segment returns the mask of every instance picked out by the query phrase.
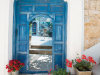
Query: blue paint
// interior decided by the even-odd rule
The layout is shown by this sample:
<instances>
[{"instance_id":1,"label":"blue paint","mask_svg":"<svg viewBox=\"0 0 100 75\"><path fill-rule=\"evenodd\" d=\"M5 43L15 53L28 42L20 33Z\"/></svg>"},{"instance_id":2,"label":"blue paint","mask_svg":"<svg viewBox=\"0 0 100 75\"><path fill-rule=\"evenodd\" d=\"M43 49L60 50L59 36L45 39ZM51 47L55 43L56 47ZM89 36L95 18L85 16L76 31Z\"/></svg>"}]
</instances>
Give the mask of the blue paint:
<instances>
[{"instance_id":1,"label":"blue paint","mask_svg":"<svg viewBox=\"0 0 100 75\"><path fill-rule=\"evenodd\" d=\"M55 41L64 41L62 40L63 38L63 32L61 31L63 31L62 27L63 29L62 25L56 25L55 27L56 33L55 31L56 36L55 39L56 37Z\"/></svg>"},{"instance_id":2,"label":"blue paint","mask_svg":"<svg viewBox=\"0 0 100 75\"><path fill-rule=\"evenodd\" d=\"M17 44L16 45L16 46L12 48L14 49L13 52L14 52L13 55L15 58L20 60L20 61L25 63L25 65L20 71L20 73L26 73L24 74L31 73L29 74L38 73L47 73L47 71L29 71L29 26L30 20L31 22L34 18L39 17L48 17L52 19L53 23L53 30L52 30L53 32L52 37L53 35L52 46L53 44L52 51L52 65L53 63L52 68L54 69L57 64L63 68L65 68L65 64L66 52L67 51L66 46L67 48L66 43L66 37L67 39L66 32L67 32L66 27L67 13L66 15L67 11L68 10L64 10L67 9L67 3L66 3L62 0L19 0L16 2L15 0L14 10L17 11L13 13L15 14L14 17L14 25L13 34L14 38L13 36L13 45ZM17 28L17 34L19 35L15 35L15 31Z\"/></svg>"},{"instance_id":3,"label":"blue paint","mask_svg":"<svg viewBox=\"0 0 100 75\"><path fill-rule=\"evenodd\" d=\"M27 44L19 44L19 51L23 52L27 52Z\"/></svg>"},{"instance_id":4,"label":"blue paint","mask_svg":"<svg viewBox=\"0 0 100 75\"><path fill-rule=\"evenodd\" d=\"M27 15L25 14L20 14L19 17L19 21L27 21Z\"/></svg>"},{"instance_id":5,"label":"blue paint","mask_svg":"<svg viewBox=\"0 0 100 75\"><path fill-rule=\"evenodd\" d=\"M63 22L63 15L58 14L56 15L55 16L55 21L58 22Z\"/></svg>"},{"instance_id":6,"label":"blue paint","mask_svg":"<svg viewBox=\"0 0 100 75\"><path fill-rule=\"evenodd\" d=\"M32 12L32 5L27 6L25 5L21 5L19 10L21 11L19 12Z\"/></svg>"},{"instance_id":7,"label":"blue paint","mask_svg":"<svg viewBox=\"0 0 100 75\"><path fill-rule=\"evenodd\" d=\"M23 2L36 3L40 3L38 2L43 3L60 3L64 1L62 0L19 0L19 2Z\"/></svg>"},{"instance_id":8,"label":"blue paint","mask_svg":"<svg viewBox=\"0 0 100 75\"><path fill-rule=\"evenodd\" d=\"M51 5L51 12L63 12L63 9L62 5Z\"/></svg>"},{"instance_id":9,"label":"blue paint","mask_svg":"<svg viewBox=\"0 0 100 75\"><path fill-rule=\"evenodd\" d=\"M27 55L25 54L19 54L18 57L19 61L22 63L27 63ZM26 66L28 65L26 64L24 64L26 65L19 70L22 71L26 71L27 70Z\"/></svg>"},{"instance_id":10,"label":"blue paint","mask_svg":"<svg viewBox=\"0 0 100 75\"><path fill-rule=\"evenodd\" d=\"M36 5L35 7L35 11L38 12L47 12L48 10L47 5Z\"/></svg>"},{"instance_id":11,"label":"blue paint","mask_svg":"<svg viewBox=\"0 0 100 75\"><path fill-rule=\"evenodd\" d=\"M26 41L27 39L27 33L26 35L27 29L27 25L19 25L19 40L22 41Z\"/></svg>"},{"instance_id":12,"label":"blue paint","mask_svg":"<svg viewBox=\"0 0 100 75\"><path fill-rule=\"evenodd\" d=\"M16 33L15 35L16 31L16 1L14 0L13 9L14 10L13 15L13 30L12 43L12 59L15 59L16 57L16 39L15 41L16 37Z\"/></svg>"},{"instance_id":13,"label":"blue paint","mask_svg":"<svg viewBox=\"0 0 100 75\"><path fill-rule=\"evenodd\" d=\"M56 44L55 47L55 51L62 51L62 44Z\"/></svg>"},{"instance_id":14,"label":"blue paint","mask_svg":"<svg viewBox=\"0 0 100 75\"><path fill-rule=\"evenodd\" d=\"M55 59L54 59L55 61L55 65L60 66L58 67L62 68L62 61L63 57L62 59L62 54L55 54ZM56 68L55 67L55 69L56 69Z\"/></svg>"}]
</instances>

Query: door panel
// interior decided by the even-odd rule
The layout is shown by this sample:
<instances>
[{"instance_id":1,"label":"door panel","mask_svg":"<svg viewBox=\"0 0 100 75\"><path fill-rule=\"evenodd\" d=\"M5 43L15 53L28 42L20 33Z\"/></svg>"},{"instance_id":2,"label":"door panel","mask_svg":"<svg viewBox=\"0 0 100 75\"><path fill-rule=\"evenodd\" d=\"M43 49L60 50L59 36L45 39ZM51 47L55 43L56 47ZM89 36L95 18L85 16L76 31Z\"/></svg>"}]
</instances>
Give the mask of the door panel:
<instances>
[{"instance_id":1,"label":"door panel","mask_svg":"<svg viewBox=\"0 0 100 75\"><path fill-rule=\"evenodd\" d=\"M62 25L56 25L55 27L56 33L55 31L56 36L54 37L56 37L55 41L62 41L63 37L62 32L63 32L62 27L63 29Z\"/></svg>"},{"instance_id":2,"label":"door panel","mask_svg":"<svg viewBox=\"0 0 100 75\"><path fill-rule=\"evenodd\" d=\"M18 54L18 57L21 63L25 63L25 66L20 69L20 71L27 71L27 63L26 65L27 61L27 54Z\"/></svg>"},{"instance_id":3,"label":"door panel","mask_svg":"<svg viewBox=\"0 0 100 75\"><path fill-rule=\"evenodd\" d=\"M55 65L59 65L57 66L62 67L62 54L55 54L54 58L55 57L54 61L55 59ZM56 71L56 66L55 69Z\"/></svg>"},{"instance_id":4,"label":"door panel","mask_svg":"<svg viewBox=\"0 0 100 75\"><path fill-rule=\"evenodd\" d=\"M17 34L16 39L17 37L16 50L16 59L18 59L23 63L25 63L25 65L20 71L20 73L43 73L48 71L29 71L29 25L30 21L34 18L33 17L40 15L40 16L44 15L50 17L48 18L52 18L53 22L53 33L52 37L53 41L52 46L53 44L52 49L52 61L53 65L52 65L53 67L51 68L56 69L55 66L56 65L57 65L63 68L65 67L65 55L66 57L65 52L66 47L65 43L66 39L65 35L66 36L65 32L66 30L65 31L66 24L65 19L66 21L65 16L65 2L62 0L18 0L16 5L17 9ZM34 28L33 26L33 31L37 32L36 31L36 24Z\"/></svg>"},{"instance_id":5,"label":"door panel","mask_svg":"<svg viewBox=\"0 0 100 75\"><path fill-rule=\"evenodd\" d=\"M26 35L27 31L27 25L19 25L19 40L22 41L26 41L27 39L27 33Z\"/></svg>"}]
</instances>

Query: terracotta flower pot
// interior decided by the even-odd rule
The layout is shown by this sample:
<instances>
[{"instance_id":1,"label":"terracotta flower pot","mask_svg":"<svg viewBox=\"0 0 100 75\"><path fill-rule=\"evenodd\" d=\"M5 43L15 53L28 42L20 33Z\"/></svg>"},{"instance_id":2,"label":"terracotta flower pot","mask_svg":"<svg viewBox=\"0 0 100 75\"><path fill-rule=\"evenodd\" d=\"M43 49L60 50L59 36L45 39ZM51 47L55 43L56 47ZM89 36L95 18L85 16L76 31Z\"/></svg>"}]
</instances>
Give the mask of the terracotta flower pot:
<instances>
[{"instance_id":1,"label":"terracotta flower pot","mask_svg":"<svg viewBox=\"0 0 100 75\"><path fill-rule=\"evenodd\" d=\"M19 71L14 71L16 72L12 72L12 75L19 75Z\"/></svg>"},{"instance_id":2,"label":"terracotta flower pot","mask_svg":"<svg viewBox=\"0 0 100 75\"><path fill-rule=\"evenodd\" d=\"M92 73L92 71L79 71L76 67L75 69L76 75L91 75Z\"/></svg>"}]
</instances>

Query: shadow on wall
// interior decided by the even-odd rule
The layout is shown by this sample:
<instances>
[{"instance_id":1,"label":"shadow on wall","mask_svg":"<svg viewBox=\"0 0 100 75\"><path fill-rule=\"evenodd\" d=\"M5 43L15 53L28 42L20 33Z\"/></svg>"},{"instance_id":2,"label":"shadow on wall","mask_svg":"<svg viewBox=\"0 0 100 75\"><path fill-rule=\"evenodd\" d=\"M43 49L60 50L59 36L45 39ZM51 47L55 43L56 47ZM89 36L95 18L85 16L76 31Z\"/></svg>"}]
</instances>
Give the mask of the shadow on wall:
<instances>
[{"instance_id":1,"label":"shadow on wall","mask_svg":"<svg viewBox=\"0 0 100 75\"><path fill-rule=\"evenodd\" d=\"M92 56L93 58L97 63L98 65L100 62L100 43L97 44L88 49L84 51L82 51L82 54L85 54L88 58L88 56Z\"/></svg>"}]
</instances>

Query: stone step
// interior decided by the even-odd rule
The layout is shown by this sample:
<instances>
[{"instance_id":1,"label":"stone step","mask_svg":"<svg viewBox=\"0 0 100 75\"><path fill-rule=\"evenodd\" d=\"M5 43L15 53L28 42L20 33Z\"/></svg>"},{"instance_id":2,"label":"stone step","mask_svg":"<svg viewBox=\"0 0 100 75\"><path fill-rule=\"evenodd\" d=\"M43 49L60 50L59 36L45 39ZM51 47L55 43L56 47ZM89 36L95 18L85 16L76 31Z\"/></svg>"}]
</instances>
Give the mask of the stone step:
<instances>
[{"instance_id":1,"label":"stone step","mask_svg":"<svg viewBox=\"0 0 100 75\"><path fill-rule=\"evenodd\" d=\"M96 65L98 66L93 66L92 71L92 75L100 75L100 65Z\"/></svg>"},{"instance_id":2,"label":"stone step","mask_svg":"<svg viewBox=\"0 0 100 75\"><path fill-rule=\"evenodd\" d=\"M52 49L29 49L31 50L35 50L46 51L52 51Z\"/></svg>"},{"instance_id":3,"label":"stone step","mask_svg":"<svg viewBox=\"0 0 100 75\"><path fill-rule=\"evenodd\" d=\"M31 49L52 49L52 46L47 46L35 45L31 45Z\"/></svg>"},{"instance_id":4,"label":"stone step","mask_svg":"<svg viewBox=\"0 0 100 75\"><path fill-rule=\"evenodd\" d=\"M46 50L42 49L30 49L29 52L29 54L39 54L48 55L52 55L52 50L48 49L49 50L45 49Z\"/></svg>"}]
</instances>

